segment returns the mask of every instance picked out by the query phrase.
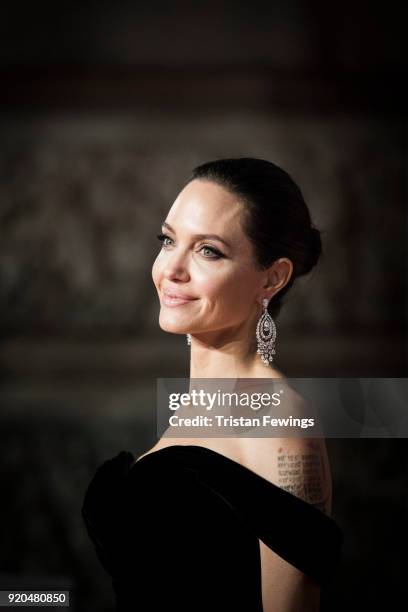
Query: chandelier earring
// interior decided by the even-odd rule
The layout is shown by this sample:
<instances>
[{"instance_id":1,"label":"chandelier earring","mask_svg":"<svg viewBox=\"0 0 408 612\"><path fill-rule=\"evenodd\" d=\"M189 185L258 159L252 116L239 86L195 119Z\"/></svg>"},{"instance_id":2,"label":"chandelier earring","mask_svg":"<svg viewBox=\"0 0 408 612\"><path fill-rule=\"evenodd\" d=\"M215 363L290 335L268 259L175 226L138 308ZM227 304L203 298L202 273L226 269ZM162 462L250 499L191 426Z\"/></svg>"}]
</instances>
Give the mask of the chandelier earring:
<instances>
[{"instance_id":1,"label":"chandelier earring","mask_svg":"<svg viewBox=\"0 0 408 612\"><path fill-rule=\"evenodd\" d=\"M267 309L269 301L266 297L263 300L263 312L258 321L256 330L257 346L257 353L260 355L261 359L265 365L269 365L273 361L273 357L276 353L275 348L275 343L277 334L275 322L269 313Z\"/></svg>"}]
</instances>

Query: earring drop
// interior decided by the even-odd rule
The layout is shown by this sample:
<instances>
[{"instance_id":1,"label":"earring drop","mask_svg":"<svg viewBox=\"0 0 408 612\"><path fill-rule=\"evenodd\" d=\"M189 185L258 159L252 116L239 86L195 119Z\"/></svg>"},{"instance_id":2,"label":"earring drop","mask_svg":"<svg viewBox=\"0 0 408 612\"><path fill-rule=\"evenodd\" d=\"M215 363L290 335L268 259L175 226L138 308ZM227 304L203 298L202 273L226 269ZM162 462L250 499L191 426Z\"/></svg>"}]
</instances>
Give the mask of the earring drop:
<instances>
[{"instance_id":1,"label":"earring drop","mask_svg":"<svg viewBox=\"0 0 408 612\"><path fill-rule=\"evenodd\" d=\"M275 322L269 313L267 309L269 301L266 297L263 300L263 312L257 323L256 334L257 342L258 346L257 351L265 365L269 365L273 361L273 357L276 353L275 348L275 342L277 334Z\"/></svg>"},{"instance_id":2,"label":"earring drop","mask_svg":"<svg viewBox=\"0 0 408 612\"><path fill-rule=\"evenodd\" d=\"M190 347L191 345L191 335L189 334L186 335L187 339L187 343Z\"/></svg>"}]
</instances>

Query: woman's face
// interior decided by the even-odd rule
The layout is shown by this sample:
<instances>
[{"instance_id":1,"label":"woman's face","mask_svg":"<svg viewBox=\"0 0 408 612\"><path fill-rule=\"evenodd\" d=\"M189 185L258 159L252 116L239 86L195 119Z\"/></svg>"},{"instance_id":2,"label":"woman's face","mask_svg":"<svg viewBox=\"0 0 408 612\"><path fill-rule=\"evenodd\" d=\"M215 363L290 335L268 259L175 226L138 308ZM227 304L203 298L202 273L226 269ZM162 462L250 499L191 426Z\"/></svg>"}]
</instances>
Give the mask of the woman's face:
<instances>
[{"instance_id":1,"label":"woman's face","mask_svg":"<svg viewBox=\"0 0 408 612\"><path fill-rule=\"evenodd\" d=\"M262 310L262 283L266 276L254 263L252 245L244 234L241 225L243 206L234 195L215 183L205 180L192 180L181 192L171 207L162 228L163 236L162 247L152 267L152 275L160 300L161 306L159 324L163 330L173 333L190 333L205 342L215 344L231 340L247 328L254 333L257 320ZM178 296L179 300L168 298L166 294ZM209 234L213 237L203 237Z\"/></svg>"}]
</instances>

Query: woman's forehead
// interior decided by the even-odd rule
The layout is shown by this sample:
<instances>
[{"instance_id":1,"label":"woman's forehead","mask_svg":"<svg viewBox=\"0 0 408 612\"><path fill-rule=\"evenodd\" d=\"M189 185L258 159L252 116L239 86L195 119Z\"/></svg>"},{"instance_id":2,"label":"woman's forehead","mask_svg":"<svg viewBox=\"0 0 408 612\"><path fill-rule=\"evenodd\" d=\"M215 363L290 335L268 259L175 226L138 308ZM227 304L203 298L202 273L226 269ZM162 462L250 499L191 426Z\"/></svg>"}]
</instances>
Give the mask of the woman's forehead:
<instances>
[{"instance_id":1,"label":"woman's forehead","mask_svg":"<svg viewBox=\"0 0 408 612\"><path fill-rule=\"evenodd\" d=\"M229 235L236 233L242 235L241 223L242 205L238 198L222 187L209 181L195 180L188 184L179 194L172 206L166 220L172 225L176 224L185 227L194 227L197 233L215 233L216 229L228 231Z\"/></svg>"}]
</instances>

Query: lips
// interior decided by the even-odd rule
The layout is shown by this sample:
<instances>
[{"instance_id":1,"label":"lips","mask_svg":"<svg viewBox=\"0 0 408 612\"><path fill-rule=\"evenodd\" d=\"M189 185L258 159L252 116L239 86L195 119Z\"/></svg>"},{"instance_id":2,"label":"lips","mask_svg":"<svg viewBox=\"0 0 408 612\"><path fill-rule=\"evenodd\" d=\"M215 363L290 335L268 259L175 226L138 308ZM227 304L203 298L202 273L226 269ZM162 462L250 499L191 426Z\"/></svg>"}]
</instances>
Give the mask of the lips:
<instances>
[{"instance_id":1,"label":"lips","mask_svg":"<svg viewBox=\"0 0 408 612\"><path fill-rule=\"evenodd\" d=\"M175 306L188 303L198 298L193 297L186 294L174 293L163 291L162 296L162 301L164 305L171 306Z\"/></svg>"}]
</instances>

